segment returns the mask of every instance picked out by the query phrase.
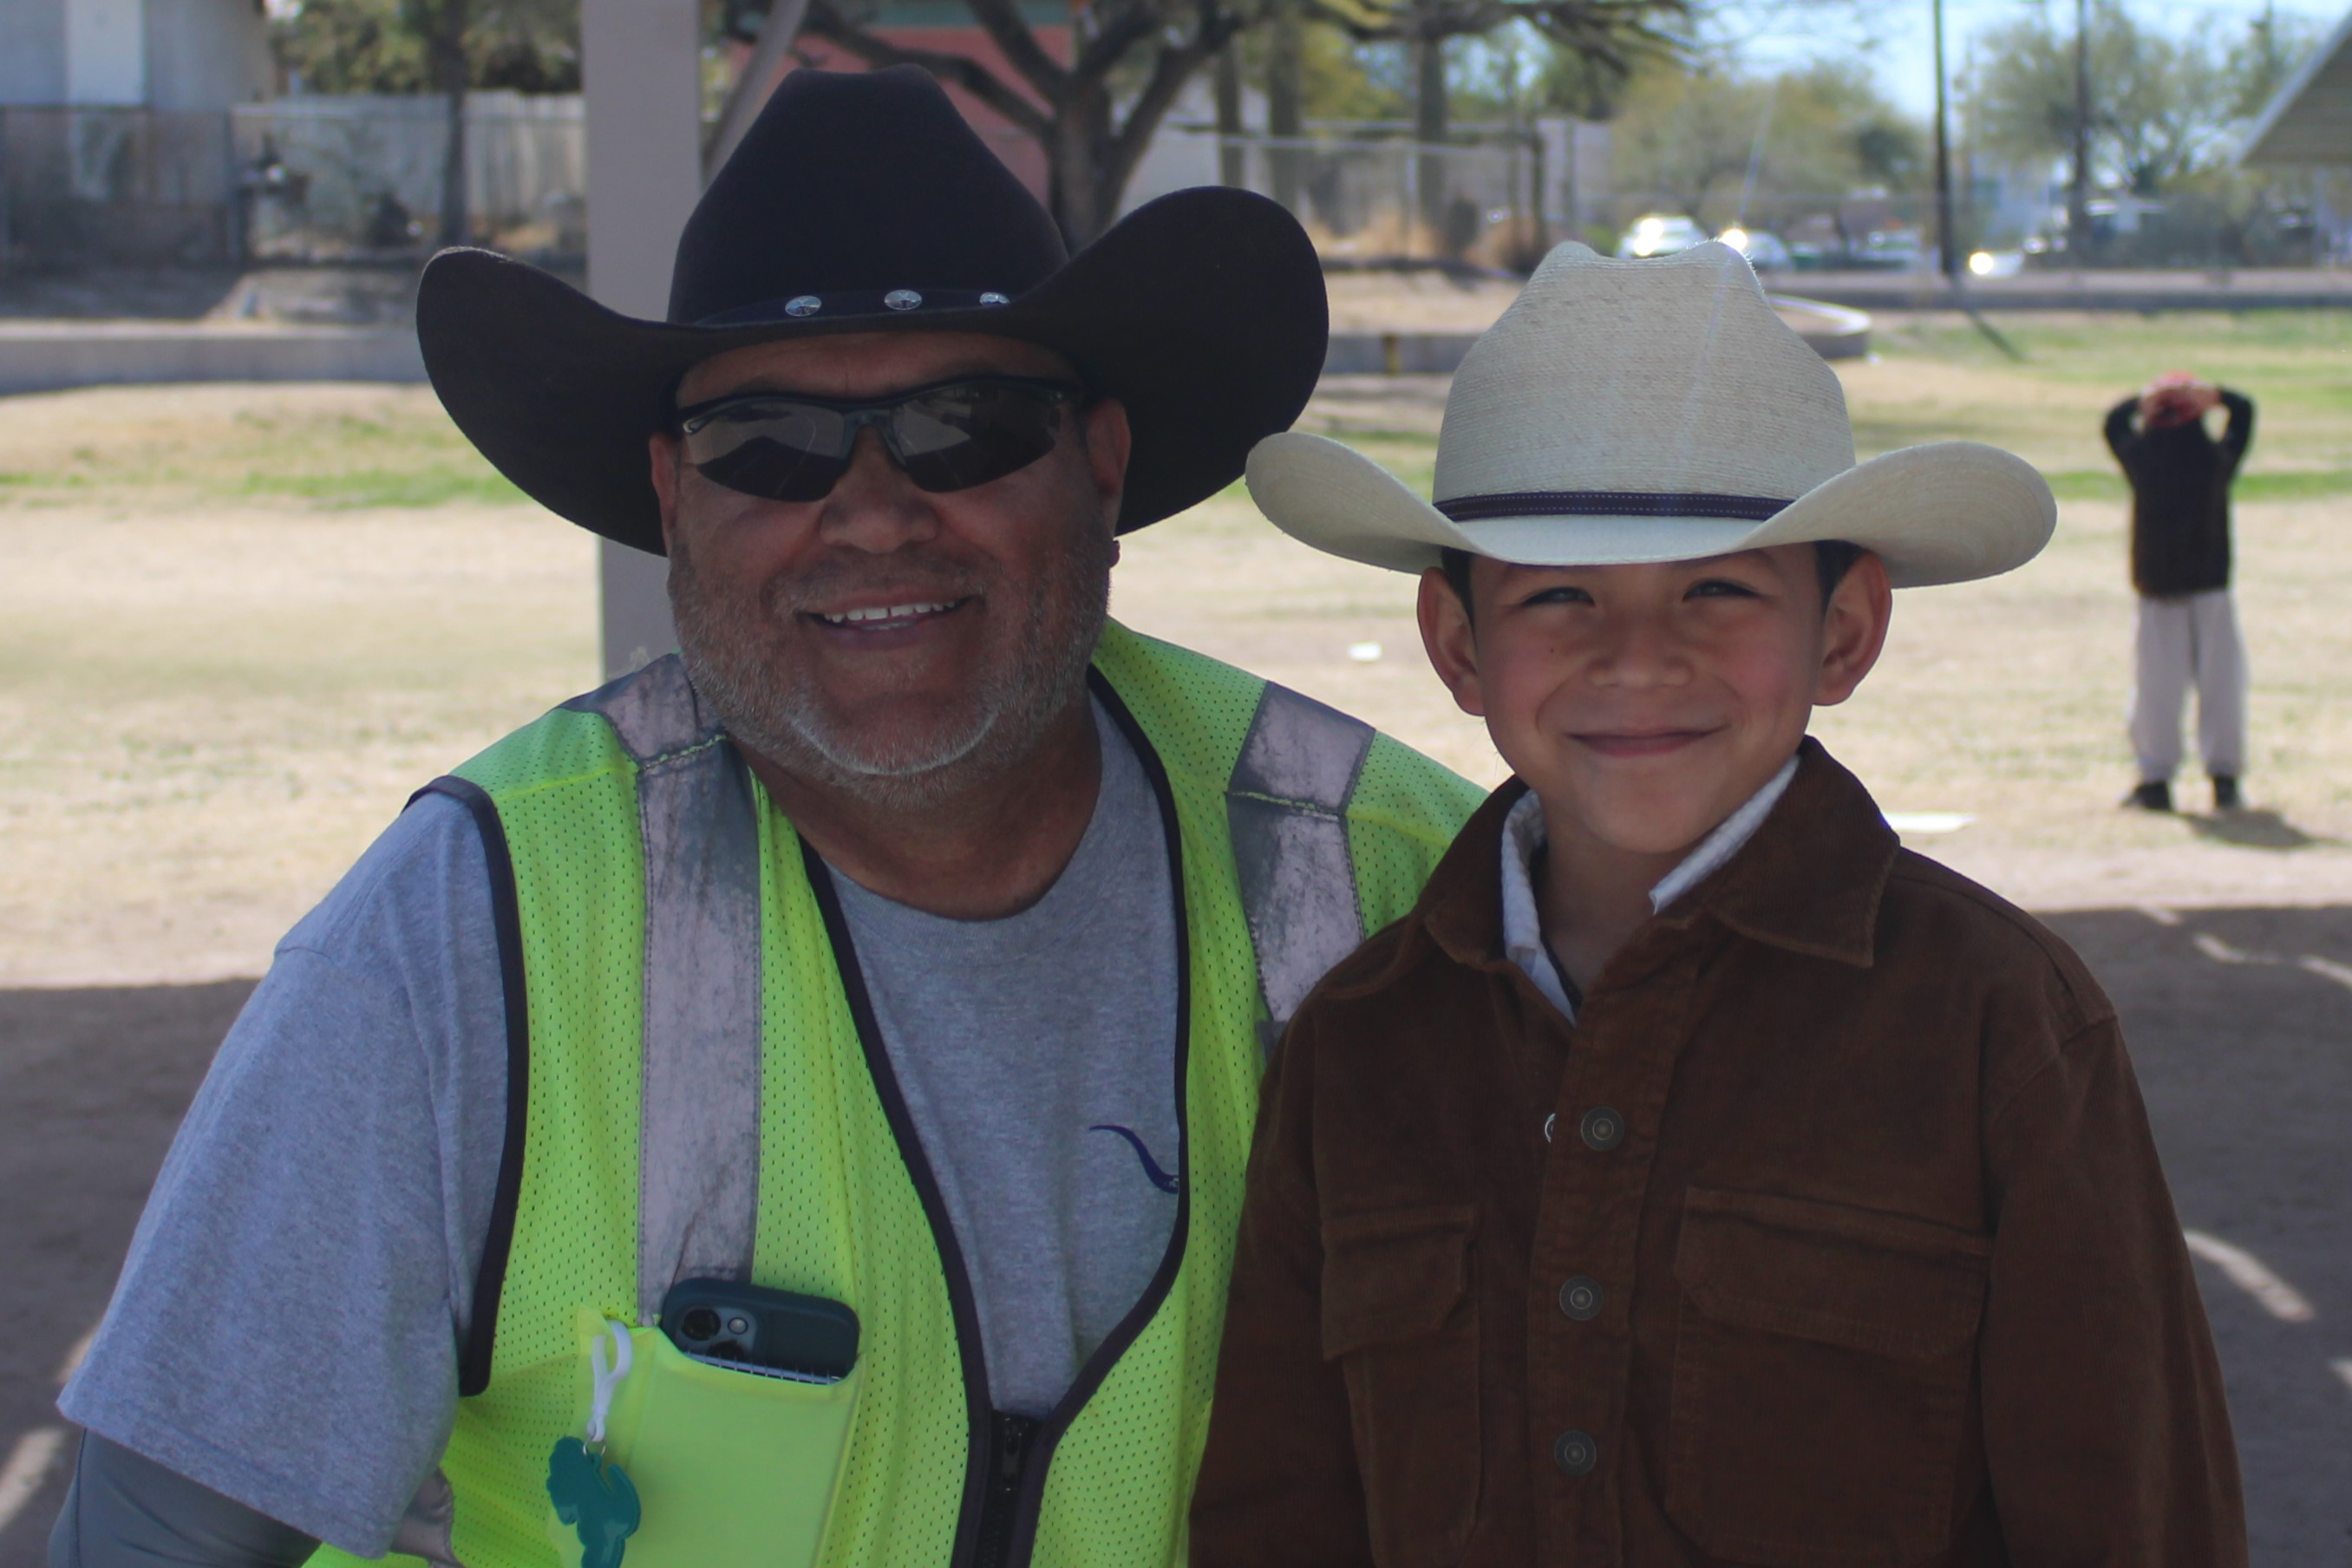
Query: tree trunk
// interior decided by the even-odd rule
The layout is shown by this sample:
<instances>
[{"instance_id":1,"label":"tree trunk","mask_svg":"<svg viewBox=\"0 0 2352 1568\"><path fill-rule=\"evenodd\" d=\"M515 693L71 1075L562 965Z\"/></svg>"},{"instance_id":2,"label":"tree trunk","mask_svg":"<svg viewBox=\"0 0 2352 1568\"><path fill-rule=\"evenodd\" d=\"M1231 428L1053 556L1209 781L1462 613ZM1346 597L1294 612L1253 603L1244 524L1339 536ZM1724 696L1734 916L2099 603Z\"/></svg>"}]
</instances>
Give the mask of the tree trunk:
<instances>
[{"instance_id":1,"label":"tree trunk","mask_svg":"<svg viewBox=\"0 0 2352 1568\"><path fill-rule=\"evenodd\" d=\"M1111 142L1111 105L1107 84L1097 82L1080 85L1055 121L1050 156L1051 206L1073 253L1092 243L1108 226L1124 190L1125 179L1119 178L1113 188L1106 189L1105 166Z\"/></svg>"},{"instance_id":2,"label":"tree trunk","mask_svg":"<svg viewBox=\"0 0 2352 1568\"><path fill-rule=\"evenodd\" d=\"M1446 141L1448 124L1448 86L1444 37L1433 34L1413 41L1415 142L1425 149L1433 149ZM1417 155L1417 175L1422 219L1443 251L1448 226L1448 199L1445 160L1439 153L1424 150Z\"/></svg>"},{"instance_id":3,"label":"tree trunk","mask_svg":"<svg viewBox=\"0 0 2352 1568\"><path fill-rule=\"evenodd\" d=\"M441 0L433 47L437 74L447 101L446 133L441 195L438 243L442 247L467 244L469 230L466 107L469 71L466 47L468 0Z\"/></svg>"},{"instance_id":4,"label":"tree trunk","mask_svg":"<svg viewBox=\"0 0 2352 1568\"><path fill-rule=\"evenodd\" d=\"M1220 50L1214 66L1214 89L1217 132L1219 138L1219 183L1231 187L1247 186L1246 149L1238 139L1245 133L1243 118L1243 85L1238 39Z\"/></svg>"},{"instance_id":5,"label":"tree trunk","mask_svg":"<svg viewBox=\"0 0 2352 1568\"><path fill-rule=\"evenodd\" d=\"M1304 26L1297 0L1277 0L1271 12L1266 36L1267 133L1277 142L1299 140L1303 135ZM1299 216L1304 156L1298 147L1276 145L1270 152L1274 199Z\"/></svg>"}]
</instances>

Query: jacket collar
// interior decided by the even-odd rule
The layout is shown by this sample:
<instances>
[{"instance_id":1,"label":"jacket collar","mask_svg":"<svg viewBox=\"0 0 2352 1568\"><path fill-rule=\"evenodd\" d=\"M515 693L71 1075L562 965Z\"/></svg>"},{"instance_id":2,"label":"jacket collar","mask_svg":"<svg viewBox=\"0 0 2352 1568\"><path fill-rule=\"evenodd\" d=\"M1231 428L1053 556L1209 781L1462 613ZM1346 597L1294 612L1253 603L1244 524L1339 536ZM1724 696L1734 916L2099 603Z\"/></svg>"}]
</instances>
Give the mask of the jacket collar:
<instances>
[{"instance_id":1,"label":"jacket collar","mask_svg":"<svg viewBox=\"0 0 2352 1568\"><path fill-rule=\"evenodd\" d=\"M1798 772L1779 802L1743 848L1653 921L1685 930L1705 915L1742 936L1786 950L1866 967L1873 962L1877 913L1900 844L1864 787L1810 736L1800 746ZM1502 950L1499 861L1503 819L1528 786L1514 778L1496 791L1465 825L1426 886L1413 918L1440 949L1457 962L1478 968L1508 965Z\"/></svg>"}]
</instances>

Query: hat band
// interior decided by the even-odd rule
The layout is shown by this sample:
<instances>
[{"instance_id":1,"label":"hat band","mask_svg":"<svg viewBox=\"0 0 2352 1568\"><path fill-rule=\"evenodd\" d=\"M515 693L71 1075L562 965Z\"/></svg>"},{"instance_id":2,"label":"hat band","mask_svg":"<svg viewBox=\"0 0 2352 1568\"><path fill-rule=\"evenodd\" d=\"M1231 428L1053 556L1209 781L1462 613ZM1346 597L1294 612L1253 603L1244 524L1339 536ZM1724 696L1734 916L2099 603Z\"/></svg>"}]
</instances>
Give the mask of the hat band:
<instances>
[{"instance_id":1,"label":"hat band","mask_svg":"<svg viewBox=\"0 0 2352 1568\"><path fill-rule=\"evenodd\" d=\"M819 317L894 316L915 312L980 310L1009 305L1012 297L1001 290L893 289L807 293L772 299L706 316L688 324L702 329L760 325Z\"/></svg>"},{"instance_id":2,"label":"hat band","mask_svg":"<svg viewBox=\"0 0 2352 1568\"><path fill-rule=\"evenodd\" d=\"M1533 516L1634 516L1719 519L1766 521L1792 503L1784 499L1705 492L1642 492L1588 490L1533 490L1470 495L1435 502L1435 510L1455 523Z\"/></svg>"}]
</instances>

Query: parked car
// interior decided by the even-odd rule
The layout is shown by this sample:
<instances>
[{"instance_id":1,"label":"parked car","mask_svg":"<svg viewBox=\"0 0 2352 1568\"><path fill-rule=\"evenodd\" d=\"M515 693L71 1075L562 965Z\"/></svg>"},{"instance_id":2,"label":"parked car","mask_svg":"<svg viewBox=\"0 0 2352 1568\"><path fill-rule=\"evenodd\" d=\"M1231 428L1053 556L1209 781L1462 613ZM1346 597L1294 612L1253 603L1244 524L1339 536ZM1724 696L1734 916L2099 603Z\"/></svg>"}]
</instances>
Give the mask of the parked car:
<instances>
[{"instance_id":1,"label":"parked car","mask_svg":"<svg viewBox=\"0 0 2352 1568\"><path fill-rule=\"evenodd\" d=\"M1722 242L1741 253L1758 272L1793 270L1795 264L1790 249L1780 237L1770 232L1733 226L1716 237Z\"/></svg>"},{"instance_id":2,"label":"parked car","mask_svg":"<svg viewBox=\"0 0 2352 1568\"><path fill-rule=\"evenodd\" d=\"M1674 254L1705 242L1708 237L1705 229L1687 215L1648 214L1636 218L1621 237L1615 255L1620 258L1639 258Z\"/></svg>"}]
</instances>

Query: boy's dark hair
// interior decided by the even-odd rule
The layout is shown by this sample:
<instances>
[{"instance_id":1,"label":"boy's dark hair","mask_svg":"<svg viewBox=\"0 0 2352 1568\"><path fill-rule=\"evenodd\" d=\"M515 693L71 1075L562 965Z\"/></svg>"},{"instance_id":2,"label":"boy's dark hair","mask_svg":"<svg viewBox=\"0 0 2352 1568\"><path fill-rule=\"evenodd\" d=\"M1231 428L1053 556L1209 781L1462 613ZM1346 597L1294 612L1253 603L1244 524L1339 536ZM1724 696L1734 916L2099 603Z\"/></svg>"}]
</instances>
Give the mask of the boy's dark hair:
<instances>
[{"instance_id":1,"label":"boy's dark hair","mask_svg":"<svg viewBox=\"0 0 2352 1568\"><path fill-rule=\"evenodd\" d=\"M1844 541L1818 541L1814 545L1817 574L1824 614L1832 595L1864 552L1863 547ZM1441 568L1467 616L1475 621L1471 591L1471 554L1459 549L1444 548L1441 550Z\"/></svg>"}]
</instances>

